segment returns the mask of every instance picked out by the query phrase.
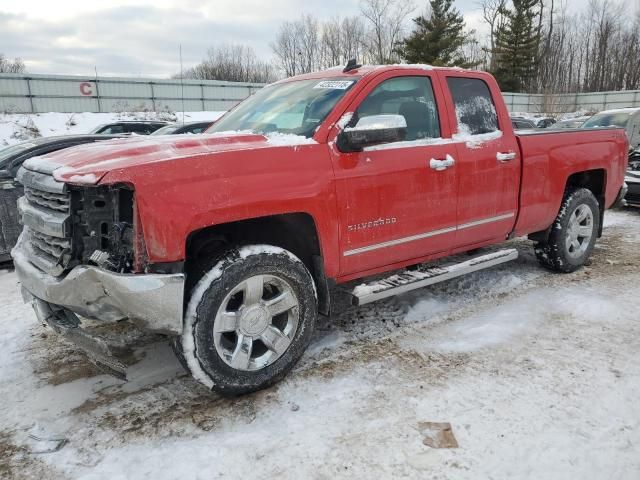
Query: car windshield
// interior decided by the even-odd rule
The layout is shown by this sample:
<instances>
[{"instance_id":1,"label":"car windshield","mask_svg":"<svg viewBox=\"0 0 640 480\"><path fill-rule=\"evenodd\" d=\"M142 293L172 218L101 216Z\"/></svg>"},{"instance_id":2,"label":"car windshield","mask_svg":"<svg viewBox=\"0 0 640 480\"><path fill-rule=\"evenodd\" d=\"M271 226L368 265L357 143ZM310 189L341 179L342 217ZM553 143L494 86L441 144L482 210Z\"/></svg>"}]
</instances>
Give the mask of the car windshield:
<instances>
[{"instance_id":1,"label":"car windshield","mask_svg":"<svg viewBox=\"0 0 640 480\"><path fill-rule=\"evenodd\" d=\"M17 154L30 148L35 146L35 144L28 142L26 142L11 146L10 146L0 150L0 169L7 169L12 158Z\"/></svg>"},{"instance_id":2,"label":"car windshield","mask_svg":"<svg viewBox=\"0 0 640 480\"><path fill-rule=\"evenodd\" d=\"M230 131L248 131L258 133L267 133L274 132L299 135L310 138L320 124L332 110L336 104L359 79L353 77L343 78L303 80L277 84L265 87L243 102L236 108L223 117L205 133L214 133Z\"/></svg>"},{"instance_id":3,"label":"car windshield","mask_svg":"<svg viewBox=\"0 0 640 480\"><path fill-rule=\"evenodd\" d=\"M626 128L629 120L635 111L629 112L602 113L594 115L581 126L584 128L613 127L617 127Z\"/></svg>"},{"instance_id":4,"label":"car windshield","mask_svg":"<svg viewBox=\"0 0 640 480\"><path fill-rule=\"evenodd\" d=\"M177 125L167 125L151 133L151 135L166 135L171 134L179 128L179 126Z\"/></svg>"}]
</instances>

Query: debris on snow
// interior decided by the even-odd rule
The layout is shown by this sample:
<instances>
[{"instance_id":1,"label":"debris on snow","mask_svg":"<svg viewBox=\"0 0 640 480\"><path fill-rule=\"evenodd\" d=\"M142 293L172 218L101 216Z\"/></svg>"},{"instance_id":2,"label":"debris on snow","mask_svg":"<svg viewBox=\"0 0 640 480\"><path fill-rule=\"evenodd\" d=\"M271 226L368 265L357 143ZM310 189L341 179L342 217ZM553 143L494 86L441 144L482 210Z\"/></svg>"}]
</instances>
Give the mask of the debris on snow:
<instances>
[{"instance_id":1,"label":"debris on snow","mask_svg":"<svg viewBox=\"0 0 640 480\"><path fill-rule=\"evenodd\" d=\"M452 428L450 423L426 422L419 422L418 427L420 432L423 437L423 444L432 448L454 449L459 447L458 443L453 433Z\"/></svg>"}]
</instances>

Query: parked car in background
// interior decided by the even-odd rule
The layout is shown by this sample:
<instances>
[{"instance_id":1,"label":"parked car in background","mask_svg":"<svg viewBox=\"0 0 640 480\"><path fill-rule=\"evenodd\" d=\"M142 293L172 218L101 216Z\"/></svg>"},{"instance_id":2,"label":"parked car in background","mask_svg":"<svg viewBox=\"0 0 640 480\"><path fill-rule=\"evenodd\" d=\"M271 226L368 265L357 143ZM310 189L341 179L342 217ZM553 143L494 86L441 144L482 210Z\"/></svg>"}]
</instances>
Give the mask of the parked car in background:
<instances>
[{"instance_id":1,"label":"parked car in background","mask_svg":"<svg viewBox=\"0 0 640 480\"><path fill-rule=\"evenodd\" d=\"M198 121L194 122L169 124L155 131L150 135L161 135L194 134L200 134L207 130L215 121Z\"/></svg>"},{"instance_id":2,"label":"parked car in background","mask_svg":"<svg viewBox=\"0 0 640 480\"><path fill-rule=\"evenodd\" d=\"M110 135L117 134L115 135L127 134L148 135L165 126L169 125L169 122L161 121L120 121L101 125L93 129L90 134Z\"/></svg>"},{"instance_id":3,"label":"parked car in background","mask_svg":"<svg viewBox=\"0 0 640 480\"><path fill-rule=\"evenodd\" d=\"M533 120L537 128L548 128L552 126L557 122L555 118L549 117L545 117L543 118L537 118Z\"/></svg>"},{"instance_id":4,"label":"parked car in background","mask_svg":"<svg viewBox=\"0 0 640 480\"><path fill-rule=\"evenodd\" d=\"M625 199L628 205L640 207L640 149L633 150L629 157L629 165L625 179L625 181L628 187L628 191Z\"/></svg>"},{"instance_id":5,"label":"parked car in background","mask_svg":"<svg viewBox=\"0 0 640 480\"><path fill-rule=\"evenodd\" d=\"M554 124L551 128L556 129L565 129L580 128L585 122L592 117L586 116L578 117L559 121Z\"/></svg>"},{"instance_id":6,"label":"parked car in background","mask_svg":"<svg viewBox=\"0 0 640 480\"><path fill-rule=\"evenodd\" d=\"M592 128L617 127L624 128L628 137L631 150L636 150L640 145L640 108L625 108L599 112L583 123L582 128Z\"/></svg>"},{"instance_id":7,"label":"parked car in background","mask_svg":"<svg viewBox=\"0 0 640 480\"><path fill-rule=\"evenodd\" d=\"M627 204L635 206L640 206L640 108L625 108L623 109L608 110L596 114L583 124L581 128L604 128L614 126L624 128L629 140L629 164L627 174L625 179L628 189L627 195L625 197Z\"/></svg>"},{"instance_id":8,"label":"parked car in background","mask_svg":"<svg viewBox=\"0 0 640 480\"><path fill-rule=\"evenodd\" d=\"M14 179L18 170L27 159L78 145L116 138L121 138L121 136L93 135L76 135L72 136L66 136L44 137L10 146L0 150L0 264L10 260L10 252L13 247L22 228L18 221L17 200L23 193L23 187L16 183Z\"/></svg>"},{"instance_id":9,"label":"parked car in background","mask_svg":"<svg viewBox=\"0 0 640 480\"><path fill-rule=\"evenodd\" d=\"M512 117L511 120L512 125L515 130L531 129L535 129L536 125L531 121L530 120L518 117Z\"/></svg>"},{"instance_id":10,"label":"parked car in background","mask_svg":"<svg viewBox=\"0 0 640 480\"><path fill-rule=\"evenodd\" d=\"M254 94L222 117L208 132L216 135L137 137L54 153L24 164L18 175L27 195L19 200L25 229L13 253L17 276L38 317L57 332L83 345L94 359L124 376L127 367L115 358L104 340L83 327L83 317L110 323L127 319L146 331L173 335L178 355L192 375L209 388L232 395L262 389L285 377L310 343L318 314L330 315L332 285L340 284L357 306L514 260L519 252L511 247L465 259L452 258L436 267L423 263L528 235L542 266L558 272L573 272L586 263L602 230L604 211L620 199L627 162L628 141L622 128L582 131L527 130L515 132L497 82L486 72L408 66L361 67L352 60L344 70L334 69L288 78Z\"/></svg>"}]
</instances>

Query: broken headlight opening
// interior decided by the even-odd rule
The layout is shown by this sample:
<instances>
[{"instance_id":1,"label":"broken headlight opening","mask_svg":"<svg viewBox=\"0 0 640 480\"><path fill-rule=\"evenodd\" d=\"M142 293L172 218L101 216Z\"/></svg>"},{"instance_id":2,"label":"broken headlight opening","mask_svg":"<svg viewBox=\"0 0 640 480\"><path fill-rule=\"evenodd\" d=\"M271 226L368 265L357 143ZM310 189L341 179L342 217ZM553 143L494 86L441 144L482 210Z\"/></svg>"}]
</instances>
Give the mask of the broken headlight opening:
<instances>
[{"instance_id":1,"label":"broken headlight opening","mask_svg":"<svg viewBox=\"0 0 640 480\"><path fill-rule=\"evenodd\" d=\"M132 272L134 264L134 191L126 186L110 186L71 187L72 223L74 255L77 264L84 264L95 265L106 270L121 273L127 273Z\"/></svg>"}]
</instances>

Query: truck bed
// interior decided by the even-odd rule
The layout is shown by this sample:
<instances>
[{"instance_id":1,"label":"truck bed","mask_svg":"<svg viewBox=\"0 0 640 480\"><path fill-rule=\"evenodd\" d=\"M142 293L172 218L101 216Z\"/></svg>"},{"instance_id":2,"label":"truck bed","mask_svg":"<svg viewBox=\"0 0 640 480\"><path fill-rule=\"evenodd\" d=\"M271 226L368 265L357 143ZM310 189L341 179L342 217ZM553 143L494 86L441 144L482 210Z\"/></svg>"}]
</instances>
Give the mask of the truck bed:
<instances>
[{"instance_id":1,"label":"truck bed","mask_svg":"<svg viewBox=\"0 0 640 480\"><path fill-rule=\"evenodd\" d=\"M590 172L593 178L599 177L604 180L605 191L599 193L606 208L610 207L615 201L623 181L627 165L627 142L624 128L603 128L601 129L580 129L549 131L520 131L516 133L522 160L520 202L520 210L516 226L516 235L523 235L547 229L552 224L560 206L568 179L579 172ZM576 178L578 182L583 180Z\"/></svg>"}]
</instances>

